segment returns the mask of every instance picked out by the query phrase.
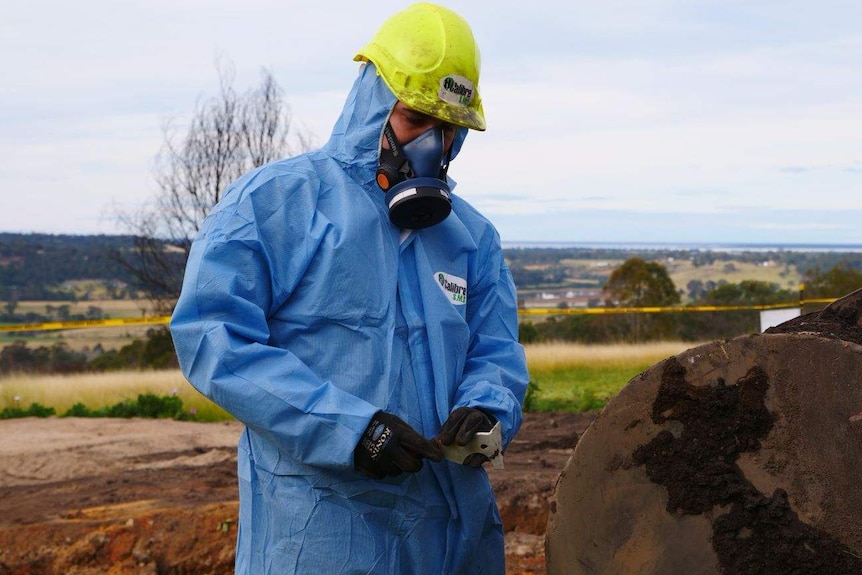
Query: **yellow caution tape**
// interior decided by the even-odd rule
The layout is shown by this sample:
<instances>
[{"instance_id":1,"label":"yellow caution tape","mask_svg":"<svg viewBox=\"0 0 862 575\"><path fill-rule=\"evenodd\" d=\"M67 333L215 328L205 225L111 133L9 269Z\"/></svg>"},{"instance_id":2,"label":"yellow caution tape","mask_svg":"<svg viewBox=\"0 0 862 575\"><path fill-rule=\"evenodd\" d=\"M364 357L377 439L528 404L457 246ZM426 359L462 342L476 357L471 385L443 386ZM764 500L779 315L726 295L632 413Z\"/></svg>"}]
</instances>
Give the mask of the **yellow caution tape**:
<instances>
[{"instance_id":1,"label":"yellow caution tape","mask_svg":"<svg viewBox=\"0 0 862 575\"><path fill-rule=\"evenodd\" d=\"M785 303L762 305L734 306L692 306L688 307L674 306L636 307L548 308L523 308L518 310L520 315L568 315L593 314L662 313L715 312L753 310L788 309L809 304L832 303L836 298L826 298L822 299L809 299ZM65 321L22 324L10 324L0 325L0 333L42 331L148 325L167 325L171 316L154 316L152 317Z\"/></svg>"},{"instance_id":2,"label":"yellow caution tape","mask_svg":"<svg viewBox=\"0 0 862 575\"><path fill-rule=\"evenodd\" d=\"M168 324L170 320L170 316L152 316L154 317L131 318L121 318L109 319L64 321L22 324L12 324L0 325L0 333L5 332L20 332L41 331L75 329L88 328L111 327Z\"/></svg>"},{"instance_id":3,"label":"yellow caution tape","mask_svg":"<svg viewBox=\"0 0 862 575\"><path fill-rule=\"evenodd\" d=\"M652 313L720 312L754 310L788 309L801 307L807 304L824 303L832 303L836 298L810 299L784 303L757 305L723 306L687 306L621 307L562 308L522 308L518 310L520 315L578 315L613 314Z\"/></svg>"}]
</instances>

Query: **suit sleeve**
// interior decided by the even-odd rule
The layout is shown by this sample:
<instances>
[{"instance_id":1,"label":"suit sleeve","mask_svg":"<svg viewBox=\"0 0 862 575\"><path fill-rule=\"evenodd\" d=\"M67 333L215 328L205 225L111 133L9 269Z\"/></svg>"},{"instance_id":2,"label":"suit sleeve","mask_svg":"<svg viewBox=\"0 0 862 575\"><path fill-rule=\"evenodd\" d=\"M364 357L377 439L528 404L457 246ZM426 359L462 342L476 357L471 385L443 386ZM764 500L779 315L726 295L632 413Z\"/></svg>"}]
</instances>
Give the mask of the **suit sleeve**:
<instances>
[{"instance_id":1,"label":"suit sleeve","mask_svg":"<svg viewBox=\"0 0 862 575\"><path fill-rule=\"evenodd\" d=\"M352 468L354 447L378 408L322 379L288 350L271 345L267 314L273 304L273 280L268 259L251 222L224 210L209 217L191 250L180 297L171 320L171 329L181 368L191 384L203 394L282 450L307 465L325 468ZM295 250L297 274L307 263L302 260L302 250Z\"/></svg>"}]
</instances>

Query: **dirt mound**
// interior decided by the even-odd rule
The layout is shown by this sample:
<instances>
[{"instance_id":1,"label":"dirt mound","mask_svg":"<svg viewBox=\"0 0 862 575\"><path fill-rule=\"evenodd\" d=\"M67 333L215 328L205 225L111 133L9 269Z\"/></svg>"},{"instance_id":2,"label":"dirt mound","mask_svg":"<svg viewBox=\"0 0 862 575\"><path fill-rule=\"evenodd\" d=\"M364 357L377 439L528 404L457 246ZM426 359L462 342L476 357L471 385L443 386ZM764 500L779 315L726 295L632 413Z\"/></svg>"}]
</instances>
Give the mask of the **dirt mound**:
<instances>
[{"instance_id":1,"label":"dirt mound","mask_svg":"<svg viewBox=\"0 0 862 575\"><path fill-rule=\"evenodd\" d=\"M570 574L589 573L812 574L862 574L862 493L858 489L858 470L862 462L862 347L852 339L858 334L862 290L815 315L805 316L769 332L698 347L663 361L631 381L607 407L584 434L557 485L548 532L548 572Z\"/></svg>"},{"instance_id":2,"label":"dirt mound","mask_svg":"<svg viewBox=\"0 0 862 575\"><path fill-rule=\"evenodd\" d=\"M791 333L815 335L828 338L837 339L862 345L862 288L834 302L821 311L810 313L793 319L774 327L768 329L765 333Z\"/></svg>"},{"instance_id":3,"label":"dirt mound","mask_svg":"<svg viewBox=\"0 0 862 575\"><path fill-rule=\"evenodd\" d=\"M20 575L66 574L73 575L108 574L114 575L139 574L233 574L235 535L234 525L238 510L236 502L202 505L185 508L162 508L155 499L131 503L102 506L80 509L50 521L0 528L1 551L0 556L0 573Z\"/></svg>"},{"instance_id":4,"label":"dirt mound","mask_svg":"<svg viewBox=\"0 0 862 575\"><path fill-rule=\"evenodd\" d=\"M242 426L236 423L208 424L168 421L56 418L0 421L0 575L183 574L232 574L238 509L237 501L235 445ZM596 414L527 414L522 430L505 455L505 471L489 470L504 521L509 575L544 572L544 531L553 487L578 438Z\"/></svg>"}]
</instances>

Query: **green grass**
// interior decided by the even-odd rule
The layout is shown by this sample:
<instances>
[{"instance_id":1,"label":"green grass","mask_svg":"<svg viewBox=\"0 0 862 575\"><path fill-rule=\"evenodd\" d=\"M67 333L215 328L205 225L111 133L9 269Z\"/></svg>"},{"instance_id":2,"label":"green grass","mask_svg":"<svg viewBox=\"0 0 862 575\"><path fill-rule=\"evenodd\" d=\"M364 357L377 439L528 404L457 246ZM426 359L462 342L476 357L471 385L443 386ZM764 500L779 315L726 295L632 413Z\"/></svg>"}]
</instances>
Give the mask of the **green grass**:
<instances>
[{"instance_id":1,"label":"green grass","mask_svg":"<svg viewBox=\"0 0 862 575\"><path fill-rule=\"evenodd\" d=\"M586 411L600 409L632 378L651 366L653 364L635 364L637 365L613 367L609 366L600 367L580 366L543 373L531 373L532 380L538 388L532 407L534 411Z\"/></svg>"},{"instance_id":2,"label":"green grass","mask_svg":"<svg viewBox=\"0 0 862 575\"><path fill-rule=\"evenodd\" d=\"M688 349L696 344L677 342L663 342L645 344L589 345L560 343L531 345L526 348L531 381L537 387L532 393L530 408L535 411L584 411L600 409L634 377L659 361Z\"/></svg>"}]
</instances>

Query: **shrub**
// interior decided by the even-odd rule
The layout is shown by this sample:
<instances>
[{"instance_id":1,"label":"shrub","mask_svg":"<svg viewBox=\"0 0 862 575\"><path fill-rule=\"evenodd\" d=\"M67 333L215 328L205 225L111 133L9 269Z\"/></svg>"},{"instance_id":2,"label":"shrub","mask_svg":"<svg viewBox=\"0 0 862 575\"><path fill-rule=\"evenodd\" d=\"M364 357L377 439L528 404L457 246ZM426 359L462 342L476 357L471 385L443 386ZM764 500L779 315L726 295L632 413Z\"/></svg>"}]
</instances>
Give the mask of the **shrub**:
<instances>
[{"instance_id":1,"label":"shrub","mask_svg":"<svg viewBox=\"0 0 862 575\"><path fill-rule=\"evenodd\" d=\"M195 420L194 413L184 412L182 399L176 396L157 396L153 394L139 394L136 400L126 400L111 406L107 406L92 410L81 403L76 403L64 413L62 417L105 417L126 418L137 417L159 419Z\"/></svg>"},{"instance_id":2,"label":"shrub","mask_svg":"<svg viewBox=\"0 0 862 575\"><path fill-rule=\"evenodd\" d=\"M37 403L32 403L26 410L18 407L7 407L0 411L0 419L7 419L29 417L47 417L55 415L55 408L43 406Z\"/></svg>"},{"instance_id":3,"label":"shrub","mask_svg":"<svg viewBox=\"0 0 862 575\"><path fill-rule=\"evenodd\" d=\"M63 417L93 417L92 413L82 402L76 403L63 414Z\"/></svg>"}]
</instances>

